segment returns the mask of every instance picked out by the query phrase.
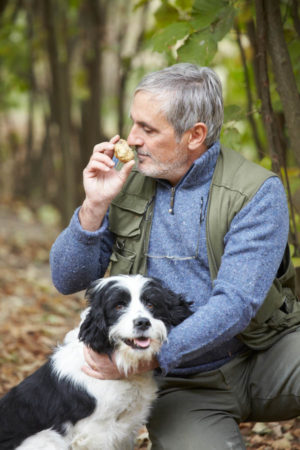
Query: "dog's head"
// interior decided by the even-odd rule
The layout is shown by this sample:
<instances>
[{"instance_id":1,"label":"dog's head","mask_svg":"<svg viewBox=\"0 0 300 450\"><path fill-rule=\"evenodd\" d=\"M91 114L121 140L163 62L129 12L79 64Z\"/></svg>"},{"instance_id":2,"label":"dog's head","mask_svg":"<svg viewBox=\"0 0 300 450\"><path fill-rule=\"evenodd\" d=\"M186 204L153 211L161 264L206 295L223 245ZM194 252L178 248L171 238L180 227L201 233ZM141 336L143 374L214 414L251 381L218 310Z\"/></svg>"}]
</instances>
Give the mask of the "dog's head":
<instances>
[{"instance_id":1,"label":"dog's head","mask_svg":"<svg viewBox=\"0 0 300 450\"><path fill-rule=\"evenodd\" d=\"M120 275L93 281L86 293L90 307L87 314L80 327L79 339L96 352L110 354L115 351L121 361L124 369L124 360L132 367L140 360L150 360L159 350L170 328L177 325L192 314L188 304L181 295L176 294L166 287L157 279L143 277L139 275L131 276Z\"/></svg>"}]
</instances>

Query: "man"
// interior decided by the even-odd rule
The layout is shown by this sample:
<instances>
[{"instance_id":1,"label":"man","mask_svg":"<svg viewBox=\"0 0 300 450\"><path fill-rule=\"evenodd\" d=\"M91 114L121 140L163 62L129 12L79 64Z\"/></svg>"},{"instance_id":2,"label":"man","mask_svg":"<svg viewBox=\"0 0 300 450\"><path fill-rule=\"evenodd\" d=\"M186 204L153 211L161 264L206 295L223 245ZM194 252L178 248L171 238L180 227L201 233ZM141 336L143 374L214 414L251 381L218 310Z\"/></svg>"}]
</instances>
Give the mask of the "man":
<instances>
[{"instance_id":1,"label":"man","mask_svg":"<svg viewBox=\"0 0 300 450\"><path fill-rule=\"evenodd\" d=\"M115 144L119 136L96 146L83 175L86 198L74 215L69 226L58 238L51 251L51 264L54 283L62 293L71 293L85 288L90 281L104 275L110 262L110 273L143 273L163 279L170 288L185 295L193 304L194 314L171 332L159 355L148 367L139 367L140 371L156 369L161 394L154 407L149 426L153 449L245 449L238 427L238 422L287 419L300 414L299 309L293 291L293 270L287 248L288 226L288 211L283 186L275 175L250 162L231 150L220 148L219 137L223 119L223 101L220 81L212 70L189 64L178 64L146 76L136 89L131 108L132 127L127 140L137 150L137 163L130 161L117 170L113 158ZM86 359L90 367L84 369L89 375L100 378L119 378L124 376L117 371L113 360L86 350Z\"/></svg>"}]
</instances>

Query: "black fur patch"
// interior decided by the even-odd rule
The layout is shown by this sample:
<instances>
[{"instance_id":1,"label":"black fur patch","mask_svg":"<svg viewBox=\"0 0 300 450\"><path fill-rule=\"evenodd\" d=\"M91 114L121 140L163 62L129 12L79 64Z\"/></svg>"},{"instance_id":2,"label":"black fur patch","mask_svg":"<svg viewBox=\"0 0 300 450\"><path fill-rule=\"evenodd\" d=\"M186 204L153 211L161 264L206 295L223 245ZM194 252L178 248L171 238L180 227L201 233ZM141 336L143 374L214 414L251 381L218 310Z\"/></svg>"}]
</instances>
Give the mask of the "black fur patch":
<instances>
[{"instance_id":1,"label":"black fur patch","mask_svg":"<svg viewBox=\"0 0 300 450\"><path fill-rule=\"evenodd\" d=\"M16 448L26 438L38 432L51 427L61 434L64 434L64 424L68 422L74 424L81 419L90 415L94 410L96 405L94 400L86 391L79 388L65 378L58 379L56 375L52 373L52 363L49 361L5 395L0 401L0 450L8 450Z\"/></svg>"}]
</instances>

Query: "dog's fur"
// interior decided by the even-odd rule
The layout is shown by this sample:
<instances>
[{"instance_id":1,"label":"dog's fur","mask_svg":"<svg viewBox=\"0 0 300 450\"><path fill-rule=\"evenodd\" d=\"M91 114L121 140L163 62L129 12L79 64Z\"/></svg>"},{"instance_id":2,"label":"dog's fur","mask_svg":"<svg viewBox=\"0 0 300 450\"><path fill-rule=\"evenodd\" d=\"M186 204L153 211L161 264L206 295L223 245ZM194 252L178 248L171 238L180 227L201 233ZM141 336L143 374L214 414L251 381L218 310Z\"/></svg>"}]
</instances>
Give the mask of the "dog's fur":
<instances>
[{"instance_id":1,"label":"dog's fur","mask_svg":"<svg viewBox=\"0 0 300 450\"><path fill-rule=\"evenodd\" d=\"M133 376L129 374L143 361L150 361L157 354L171 327L177 325L191 314L188 304L181 295L177 295L162 285L160 281L136 275L105 278L93 282L87 291L89 306L82 315L81 325L67 334L62 346L58 347L47 363L9 392L0 401L0 449L39 450L58 450L77 449L96 450L132 449L135 436L141 426L146 420L156 393L156 386L151 373ZM100 380L87 376L81 369L84 364L83 349L84 344L98 352L114 356L119 369L129 376L120 380Z\"/></svg>"}]
</instances>

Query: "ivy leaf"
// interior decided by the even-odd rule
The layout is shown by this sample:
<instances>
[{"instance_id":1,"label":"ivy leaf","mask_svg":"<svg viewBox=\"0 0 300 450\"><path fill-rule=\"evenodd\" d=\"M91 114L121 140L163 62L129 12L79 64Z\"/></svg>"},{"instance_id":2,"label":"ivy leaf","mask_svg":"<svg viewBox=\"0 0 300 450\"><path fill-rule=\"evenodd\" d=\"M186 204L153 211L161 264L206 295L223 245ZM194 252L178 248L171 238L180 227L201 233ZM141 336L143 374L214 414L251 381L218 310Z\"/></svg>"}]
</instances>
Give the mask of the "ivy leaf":
<instances>
[{"instance_id":1,"label":"ivy leaf","mask_svg":"<svg viewBox=\"0 0 300 450\"><path fill-rule=\"evenodd\" d=\"M202 30L205 28L209 27L215 20L217 15L215 11L210 12L212 13L204 14L199 14L197 13L192 15L191 26L197 31Z\"/></svg>"},{"instance_id":2,"label":"ivy leaf","mask_svg":"<svg viewBox=\"0 0 300 450\"><path fill-rule=\"evenodd\" d=\"M172 24L178 21L179 19L179 13L177 9L166 1L167 0L163 0L163 4L157 10L154 15L156 20L156 25L159 27L164 27L170 24Z\"/></svg>"},{"instance_id":3,"label":"ivy leaf","mask_svg":"<svg viewBox=\"0 0 300 450\"><path fill-rule=\"evenodd\" d=\"M195 63L199 65L208 65L213 58L217 50L217 43L214 38L212 33L206 30L205 31L193 33L178 50L178 59L179 61Z\"/></svg>"},{"instance_id":4,"label":"ivy leaf","mask_svg":"<svg viewBox=\"0 0 300 450\"><path fill-rule=\"evenodd\" d=\"M195 29L198 30L205 28L212 24L219 16L220 11L225 7L229 7L228 1L222 0L195 0L192 11L192 24Z\"/></svg>"},{"instance_id":5,"label":"ivy leaf","mask_svg":"<svg viewBox=\"0 0 300 450\"><path fill-rule=\"evenodd\" d=\"M195 0L175 0L175 5L179 10L186 11L191 11L194 1Z\"/></svg>"},{"instance_id":6,"label":"ivy leaf","mask_svg":"<svg viewBox=\"0 0 300 450\"><path fill-rule=\"evenodd\" d=\"M237 13L236 9L232 7L226 7L221 11L219 15L219 19L214 25L214 32L216 40L219 41L229 32L233 25L235 17Z\"/></svg>"},{"instance_id":7,"label":"ivy leaf","mask_svg":"<svg viewBox=\"0 0 300 450\"><path fill-rule=\"evenodd\" d=\"M229 3L228 0L195 0L193 7L193 14L197 15L206 16L216 16L219 12L219 11L225 7L229 7Z\"/></svg>"},{"instance_id":8,"label":"ivy leaf","mask_svg":"<svg viewBox=\"0 0 300 450\"><path fill-rule=\"evenodd\" d=\"M230 122L231 121L235 121L244 119L244 112L242 108L237 105L231 104L233 105L226 105L224 108L224 123Z\"/></svg>"},{"instance_id":9,"label":"ivy leaf","mask_svg":"<svg viewBox=\"0 0 300 450\"><path fill-rule=\"evenodd\" d=\"M229 127L223 126L221 133L221 141L223 146L230 148L238 149L240 148L241 140L240 142L241 137L239 132L237 128L228 126Z\"/></svg>"},{"instance_id":10,"label":"ivy leaf","mask_svg":"<svg viewBox=\"0 0 300 450\"><path fill-rule=\"evenodd\" d=\"M193 11L197 14L202 14L204 15L213 13L217 14L219 10L229 6L229 1L227 0L195 0L193 6Z\"/></svg>"},{"instance_id":11,"label":"ivy leaf","mask_svg":"<svg viewBox=\"0 0 300 450\"><path fill-rule=\"evenodd\" d=\"M185 38L191 31L190 25L186 22L179 22L177 23L173 23L167 26L162 30L156 33L152 38L150 42L153 46L154 51L163 52L168 48L176 44L180 40Z\"/></svg>"}]
</instances>

